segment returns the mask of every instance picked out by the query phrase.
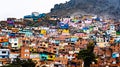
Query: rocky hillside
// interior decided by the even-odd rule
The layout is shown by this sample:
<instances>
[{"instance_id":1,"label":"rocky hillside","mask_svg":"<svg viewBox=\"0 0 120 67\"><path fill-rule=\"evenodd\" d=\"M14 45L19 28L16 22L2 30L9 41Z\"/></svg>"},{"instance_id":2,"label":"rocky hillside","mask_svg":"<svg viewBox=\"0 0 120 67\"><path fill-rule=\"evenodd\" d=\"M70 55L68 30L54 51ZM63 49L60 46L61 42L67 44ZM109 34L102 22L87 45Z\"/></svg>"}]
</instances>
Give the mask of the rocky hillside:
<instances>
[{"instance_id":1,"label":"rocky hillside","mask_svg":"<svg viewBox=\"0 0 120 67\"><path fill-rule=\"evenodd\" d=\"M52 8L50 13L48 14L51 15L66 16L76 15L83 14L95 14L101 16L107 17L120 19L120 0L70 0L70 1L63 4L64 3L58 4L57 4L53 7L55 8Z\"/></svg>"}]
</instances>

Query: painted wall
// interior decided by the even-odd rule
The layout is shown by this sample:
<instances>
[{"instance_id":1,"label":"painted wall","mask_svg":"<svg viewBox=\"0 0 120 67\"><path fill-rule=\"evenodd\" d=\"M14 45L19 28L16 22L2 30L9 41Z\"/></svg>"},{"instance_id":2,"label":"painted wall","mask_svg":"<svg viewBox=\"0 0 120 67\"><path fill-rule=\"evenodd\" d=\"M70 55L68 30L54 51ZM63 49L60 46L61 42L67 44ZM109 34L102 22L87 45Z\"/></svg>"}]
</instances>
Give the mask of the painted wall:
<instances>
[{"instance_id":1,"label":"painted wall","mask_svg":"<svg viewBox=\"0 0 120 67\"><path fill-rule=\"evenodd\" d=\"M43 53L41 53L40 56L40 60L44 61L47 60L48 55Z\"/></svg>"},{"instance_id":2,"label":"painted wall","mask_svg":"<svg viewBox=\"0 0 120 67\"><path fill-rule=\"evenodd\" d=\"M8 49L0 49L0 58L9 58L9 54L10 50Z\"/></svg>"},{"instance_id":3,"label":"painted wall","mask_svg":"<svg viewBox=\"0 0 120 67\"><path fill-rule=\"evenodd\" d=\"M54 60L55 59L55 55L51 54L44 53L40 53L40 60L44 61L47 60Z\"/></svg>"},{"instance_id":4,"label":"painted wall","mask_svg":"<svg viewBox=\"0 0 120 67\"><path fill-rule=\"evenodd\" d=\"M19 45L18 41L19 43L18 38L10 38L9 41L11 43L11 47L14 48L18 48L19 46Z\"/></svg>"}]
</instances>

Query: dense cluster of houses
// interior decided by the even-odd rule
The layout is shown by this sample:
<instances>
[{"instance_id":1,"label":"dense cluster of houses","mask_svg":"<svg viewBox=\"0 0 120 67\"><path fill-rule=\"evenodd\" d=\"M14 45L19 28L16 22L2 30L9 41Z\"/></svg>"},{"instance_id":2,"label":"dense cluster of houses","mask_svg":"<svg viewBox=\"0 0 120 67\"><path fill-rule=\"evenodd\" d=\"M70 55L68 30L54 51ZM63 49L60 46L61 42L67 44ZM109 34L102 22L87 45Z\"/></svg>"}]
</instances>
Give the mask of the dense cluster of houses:
<instances>
[{"instance_id":1,"label":"dense cluster of houses","mask_svg":"<svg viewBox=\"0 0 120 67\"><path fill-rule=\"evenodd\" d=\"M91 67L92 67L96 65L100 66L104 65L108 65L112 64L115 65L120 63L120 59L119 55L120 49L120 43L119 45L120 39L120 27L119 23L115 22L111 19L106 19L102 17L87 15L84 16L80 17L76 16L78 17L61 18L51 17L50 20L54 20L58 19L60 20L54 28L53 26L47 27L40 26L38 27L32 27L26 26L26 28L23 24L19 23L15 24L14 22L20 21L23 22L23 20L11 19L10 18L5 22L9 25L0 29L0 66L10 63L16 58L18 57L21 59L31 59L34 61L36 61L38 66L42 65L42 62L46 62L49 66L56 66L60 65L63 66L67 66L69 63L71 67L74 66L82 67L84 63L82 60L78 60L77 57L77 53L79 53L79 51L87 48L87 44L88 44L90 40L94 40L95 44L94 52L96 56L97 63L92 62ZM29 18L30 17L26 18L29 19Z\"/></svg>"}]
</instances>

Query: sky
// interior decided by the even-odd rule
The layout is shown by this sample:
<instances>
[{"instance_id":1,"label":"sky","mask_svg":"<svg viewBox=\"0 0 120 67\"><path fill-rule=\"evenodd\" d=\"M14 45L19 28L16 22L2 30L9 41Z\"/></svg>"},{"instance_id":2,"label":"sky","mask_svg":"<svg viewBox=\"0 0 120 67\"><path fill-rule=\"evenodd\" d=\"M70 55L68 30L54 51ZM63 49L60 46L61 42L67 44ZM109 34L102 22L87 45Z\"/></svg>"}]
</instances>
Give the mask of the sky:
<instances>
[{"instance_id":1,"label":"sky","mask_svg":"<svg viewBox=\"0 0 120 67\"><path fill-rule=\"evenodd\" d=\"M67 1L70 1L68 0L1 0L0 3L0 20L4 20L9 17L14 17L20 19L18 18L23 18L23 16L28 15L29 15L33 12L46 13L50 12L50 9L54 7L55 4L64 3Z\"/></svg>"}]
</instances>

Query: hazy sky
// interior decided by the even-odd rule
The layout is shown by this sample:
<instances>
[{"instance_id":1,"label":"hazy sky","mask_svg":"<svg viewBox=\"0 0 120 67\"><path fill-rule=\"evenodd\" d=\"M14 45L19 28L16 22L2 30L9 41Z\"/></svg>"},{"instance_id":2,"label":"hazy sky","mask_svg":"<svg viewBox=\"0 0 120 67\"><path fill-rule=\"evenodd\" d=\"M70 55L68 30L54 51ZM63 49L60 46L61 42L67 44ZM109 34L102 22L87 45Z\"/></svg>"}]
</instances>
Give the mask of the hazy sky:
<instances>
[{"instance_id":1,"label":"hazy sky","mask_svg":"<svg viewBox=\"0 0 120 67\"><path fill-rule=\"evenodd\" d=\"M68 0L1 0L0 3L0 21L2 19L6 19L8 17L12 17L21 18L25 15L30 15L32 11L33 12L46 13L50 12L50 9L54 7L54 4L65 3L66 1L70 1Z\"/></svg>"}]
</instances>

